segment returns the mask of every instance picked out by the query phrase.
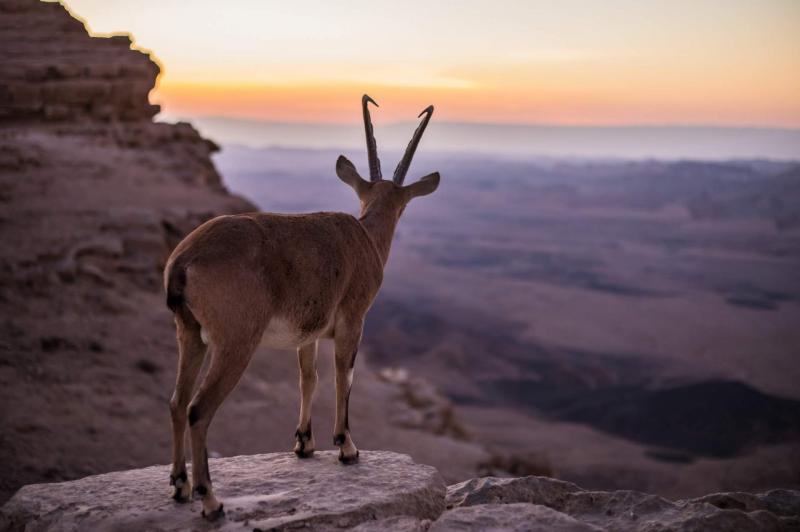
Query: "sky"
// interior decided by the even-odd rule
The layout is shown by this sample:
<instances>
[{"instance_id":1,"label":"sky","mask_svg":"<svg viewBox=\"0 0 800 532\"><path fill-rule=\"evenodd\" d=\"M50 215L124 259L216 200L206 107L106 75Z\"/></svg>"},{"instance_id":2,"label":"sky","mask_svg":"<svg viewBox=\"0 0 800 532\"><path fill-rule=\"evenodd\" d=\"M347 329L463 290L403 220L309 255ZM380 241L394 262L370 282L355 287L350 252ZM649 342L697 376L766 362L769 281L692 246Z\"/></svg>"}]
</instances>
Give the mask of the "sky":
<instances>
[{"instance_id":1,"label":"sky","mask_svg":"<svg viewBox=\"0 0 800 532\"><path fill-rule=\"evenodd\" d=\"M800 0L689 0L433 1L405 0L401 1L141 0L64 0L72 12L84 20L93 34L132 33L137 47L151 50L163 69L151 101L161 104L165 115L178 117L221 116L271 121L345 124L359 122L360 95L366 91L382 105L374 114L376 123L411 120L428 104L436 104L437 120L486 123L587 125L701 125L800 128Z\"/></svg>"}]
</instances>

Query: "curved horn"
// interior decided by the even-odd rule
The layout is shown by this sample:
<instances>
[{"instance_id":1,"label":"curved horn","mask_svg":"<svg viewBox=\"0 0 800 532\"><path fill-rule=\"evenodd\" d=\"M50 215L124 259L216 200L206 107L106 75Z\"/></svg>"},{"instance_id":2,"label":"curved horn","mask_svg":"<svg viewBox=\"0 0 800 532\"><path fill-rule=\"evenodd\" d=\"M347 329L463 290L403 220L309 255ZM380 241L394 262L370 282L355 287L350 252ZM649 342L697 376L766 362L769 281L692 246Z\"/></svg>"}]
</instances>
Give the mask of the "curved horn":
<instances>
[{"instance_id":1,"label":"curved horn","mask_svg":"<svg viewBox=\"0 0 800 532\"><path fill-rule=\"evenodd\" d=\"M430 105L420 113L419 118L425 113L425 117L415 131L413 136L406 149L404 156L398 164L393 175L393 181L400 186L403 182L423 133L433 113L434 109L433 105Z\"/></svg>"},{"instance_id":2,"label":"curved horn","mask_svg":"<svg viewBox=\"0 0 800 532\"><path fill-rule=\"evenodd\" d=\"M372 102L376 107L380 106L373 99L366 94L362 95L362 107L367 149L368 160L370 173L370 177L371 181L378 181L382 179L380 163L377 153L377 145L374 136L370 113L368 107L368 103Z\"/></svg>"}]
</instances>

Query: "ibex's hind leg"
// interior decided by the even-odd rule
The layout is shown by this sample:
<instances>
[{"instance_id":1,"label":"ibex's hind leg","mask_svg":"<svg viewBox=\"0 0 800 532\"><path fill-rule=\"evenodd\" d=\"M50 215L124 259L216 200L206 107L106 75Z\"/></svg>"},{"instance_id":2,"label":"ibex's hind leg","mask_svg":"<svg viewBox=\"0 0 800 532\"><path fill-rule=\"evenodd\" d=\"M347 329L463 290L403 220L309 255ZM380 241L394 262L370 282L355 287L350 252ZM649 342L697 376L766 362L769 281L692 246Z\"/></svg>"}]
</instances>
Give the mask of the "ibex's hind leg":
<instances>
[{"instance_id":1,"label":"ibex's hind leg","mask_svg":"<svg viewBox=\"0 0 800 532\"><path fill-rule=\"evenodd\" d=\"M336 413L334 429L334 444L340 447L339 460L346 464L356 462L359 455L358 450L354 444L350 435L349 424L349 400L353 377L353 369L362 331L359 323L359 327L347 327L340 331L337 325L335 340L335 357Z\"/></svg>"},{"instance_id":2,"label":"ibex's hind leg","mask_svg":"<svg viewBox=\"0 0 800 532\"><path fill-rule=\"evenodd\" d=\"M214 345L212 339L211 360L208 372L191 402L188 414L191 434L192 452L192 476L195 492L202 497L203 516L212 520L223 515L223 506L214 495L209 471L206 438L209 426L217 409L239 381L250 360L260 338L259 334L237 339L220 346Z\"/></svg>"},{"instance_id":3,"label":"ibex's hind leg","mask_svg":"<svg viewBox=\"0 0 800 532\"><path fill-rule=\"evenodd\" d=\"M203 362L206 350L205 345L201 342L200 328L198 324L192 320L187 324L180 316L176 315L177 338L179 350L179 359L176 383L174 392L169 404L171 414L173 433L173 442L172 465L170 480L170 484L174 486L173 498L177 501L187 501L191 493L191 487L186 472L184 438L187 419L187 408L192 395L195 383Z\"/></svg>"},{"instance_id":4,"label":"ibex's hind leg","mask_svg":"<svg viewBox=\"0 0 800 532\"><path fill-rule=\"evenodd\" d=\"M316 365L317 357L317 341L298 348L299 376L299 385L301 393L301 399L299 419L295 436L296 440L294 451L299 458L306 458L312 456L316 447L311 426L311 412L314 393L318 378Z\"/></svg>"}]
</instances>

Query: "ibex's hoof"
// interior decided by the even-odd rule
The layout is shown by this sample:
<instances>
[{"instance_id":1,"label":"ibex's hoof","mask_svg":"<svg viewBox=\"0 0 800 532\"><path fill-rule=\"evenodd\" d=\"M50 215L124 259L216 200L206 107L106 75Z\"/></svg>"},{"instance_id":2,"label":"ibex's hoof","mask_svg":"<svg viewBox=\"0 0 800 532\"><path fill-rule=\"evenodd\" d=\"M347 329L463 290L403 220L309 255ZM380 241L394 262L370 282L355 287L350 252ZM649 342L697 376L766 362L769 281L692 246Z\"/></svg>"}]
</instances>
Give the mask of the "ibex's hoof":
<instances>
[{"instance_id":1,"label":"ibex's hoof","mask_svg":"<svg viewBox=\"0 0 800 532\"><path fill-rule=\"evenodd\" d=\"M172 497L175 501L181 503L189 501L192 493L191 485L185 472L184 472L176 476L174 475L170 475L170 485L175 487Z\"/></svg>"},{"instance_id":2,"label":"ibex's hoof","mask_svg":"<svg viewBox=\"0 0 800 532\"><path fill-rule=\"evenodd\" d=\"M176 486L173 493L172 497L176 502L181 503L185 503L190 501L191 490L188 486L184 486L180 487Z\"/></svg>"},{"instance_id":3,"label":"ibex's hoof","mask_svg":"<svg viewBox=\"0 0 800 532\"><path fill-rule=\"evenodd\" d=\"M296 442L294 448L294 453L300 458L309 458L313 455L315 448L314 442L310 426L305 432L302 432L298 429L295 434Z\"/></svg>"},{"instance_id":4,"label":"ibex's hoof","mask_svg":"<svg viewBox=\"0 0 800 532\"><path fill-rule=\"evenodd\" d=\"M296 446L294 450L294 452L298 458L304 459L313 457L314 452L313 448L309 450L301 447Z\"/></svg>"},{"instance_id":5,"label":"ibex's hoof","mask_svg":"<svg viewBox=\"0 0 800 532\"><path fill-rule=\"evenodd\" d=\"M338 459L342 463L346 465L357 463L359 459L359 453L357 450L354 456L347 456L342 452L340 451Z\"/></svg>"},{"instance_id":6,"label":"ibex's hoof","mask_svg":"<svg viewBox=\"0 0 800 532\"><path fill-rule=\"evenodd\" d=\"M202 517L209 521L214 521L225 516L224 508L224 504L220 503L219 507L215 510L208 512L207 513L204 509L201 513Z\"/></svg>"}]
</instances>

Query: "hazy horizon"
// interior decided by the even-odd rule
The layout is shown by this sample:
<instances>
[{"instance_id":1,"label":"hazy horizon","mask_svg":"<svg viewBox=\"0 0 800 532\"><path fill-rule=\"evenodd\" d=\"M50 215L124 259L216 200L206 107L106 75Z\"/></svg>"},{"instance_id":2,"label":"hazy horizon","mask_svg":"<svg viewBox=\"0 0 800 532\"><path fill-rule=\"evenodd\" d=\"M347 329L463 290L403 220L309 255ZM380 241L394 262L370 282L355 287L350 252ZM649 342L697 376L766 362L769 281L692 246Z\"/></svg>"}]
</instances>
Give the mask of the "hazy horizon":
<instances>
[{"instance_id":1,"label":"hazy horizon","mask_svg":"<svg viewBox=\"0 0 800 532\"><path fill-rule=\"evenodd\" d=\"M442 121L433 120L423 141L426 151L435 151L529 158L662 159L666 160L685 159L714 160L756 159L791 161L800 160L800 129L790 128L652 125L596 125L518 124ZM281 147L286 148L355 150L364 147L363 125L275 121L217 116L178 117L163 114L159 119L169 122L184 120L192 123L205 135L221 145L237 145L253 148ZM412 121L392 122L376 119L375 134L380 150L403 150L417 124Z\"/></svg>"}]
</instances>

